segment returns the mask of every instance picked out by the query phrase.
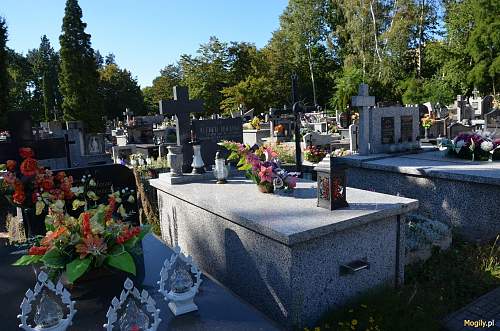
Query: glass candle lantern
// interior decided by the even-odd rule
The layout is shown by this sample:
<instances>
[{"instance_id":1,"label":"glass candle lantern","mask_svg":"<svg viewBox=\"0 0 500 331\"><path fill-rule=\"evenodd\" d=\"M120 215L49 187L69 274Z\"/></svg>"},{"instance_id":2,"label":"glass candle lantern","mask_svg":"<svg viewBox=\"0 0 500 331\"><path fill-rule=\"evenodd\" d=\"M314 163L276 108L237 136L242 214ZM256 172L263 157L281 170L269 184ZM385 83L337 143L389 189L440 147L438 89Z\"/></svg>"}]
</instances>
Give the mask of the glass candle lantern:
<instances>
[{"instance_id":1,"label":"glass candle lantern","mask_svg":"<svg viewBox=\"0 0 500 331\"><path fill-rule=\"evenodd\" d=\"M214 175L217 180L217 184L223 184L227 182L227 180L229 173L227 166L225 163L225 160L221 155L219 151L216 153L215 162Z\"/></svg>"},{"instance_id":2,"label":"glass candle lantern","mask_svg":"<svg viewBox=\"0 0 500 331\"><path fill-rule=\"evenodd\" d=\"M332 210L349 207L346 196L346 187L347 183L346 176L346 167L342 164L338 158L328 155L314 168L317 172L317 206L320 207Z\"/></svg>"}]
</instances>

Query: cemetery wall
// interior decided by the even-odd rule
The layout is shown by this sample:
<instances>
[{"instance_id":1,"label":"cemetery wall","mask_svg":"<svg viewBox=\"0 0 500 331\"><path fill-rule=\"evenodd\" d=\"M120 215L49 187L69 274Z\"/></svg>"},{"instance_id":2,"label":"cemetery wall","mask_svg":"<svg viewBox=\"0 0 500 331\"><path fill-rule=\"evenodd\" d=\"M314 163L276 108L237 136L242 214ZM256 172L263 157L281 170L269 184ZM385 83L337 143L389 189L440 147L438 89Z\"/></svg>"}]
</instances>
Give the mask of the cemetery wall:
<instances>
[{"instance_id":1,"label":"cemetery wall","mask_svg":"<svg viewBox=\"0 0 500 331\"><path fill-rule=\"evenodd\" d=\"M418 212L424 216L450 225L467 240L474 241L478 240L483 241L493 239L500 233L500 211L496 202L500 201L500 183L495 183L490 180L483 181L479 178L471 178L460 180L458 175L454 179L400 172L395 168L383 170L369 168L358 162L356 166L354 162L348 170L348 186L373 191L394 195L398 195L419 200L419 207Z\"/></svg>"}]
</instances>

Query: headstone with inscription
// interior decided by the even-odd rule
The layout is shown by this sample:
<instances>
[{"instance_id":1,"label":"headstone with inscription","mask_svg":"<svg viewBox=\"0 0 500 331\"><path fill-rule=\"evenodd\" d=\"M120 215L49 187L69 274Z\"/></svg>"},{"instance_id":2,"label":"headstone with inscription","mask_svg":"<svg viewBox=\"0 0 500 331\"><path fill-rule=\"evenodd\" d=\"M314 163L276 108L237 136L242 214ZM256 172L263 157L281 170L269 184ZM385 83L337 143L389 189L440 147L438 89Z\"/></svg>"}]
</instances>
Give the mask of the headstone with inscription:
<instances>
[{"instance_id":1,"label":"headstone with inscription","mask_svg":"<svg viewBox=\"0 0 500 331\"><path fill-rule=\"evenodd\" d=\"M454 138L460 134L470 132L474 132L474 126L470 126L457 122L455 122L448 127L448 136L449 140Z\"/></svg>"},{"instance_id":2,"label":"headstone with inscription","mask_svg":"<svg viewBox=\"0 0 500 331\"><path fill-rule=\"evenodd\" d=\"M201 151L203 160L206 165L213 165L214 163L216 153L220 148L217 144L223 140L229 140L243 143L243 137L242 122L241 118L229 118L225 119L197 120L192 120L192 127L194 135L201 144Z\"/></svg>"}]
</instances>

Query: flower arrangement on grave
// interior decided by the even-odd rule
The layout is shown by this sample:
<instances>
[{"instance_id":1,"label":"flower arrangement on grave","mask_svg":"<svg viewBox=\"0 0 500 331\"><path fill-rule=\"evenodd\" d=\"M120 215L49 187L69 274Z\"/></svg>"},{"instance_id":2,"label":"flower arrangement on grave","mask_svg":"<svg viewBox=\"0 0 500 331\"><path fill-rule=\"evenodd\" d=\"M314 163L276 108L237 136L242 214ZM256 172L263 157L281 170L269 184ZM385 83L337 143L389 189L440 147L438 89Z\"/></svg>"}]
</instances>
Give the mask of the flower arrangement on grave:
<instances>
[{"instance_id":1,"label":"flower arrangement on grave","mask_svg":"<svg viewBox=\"0 0 500 331\"><path fill-rule=\"evenodd\" d=\"M78 217L74 217L65 212L63 200L57 200L50 207L49 214L46 219L46 224L48 231L45 236L34 238L34 245L28 249L28 253L16 261L14 265L18 266L34 264L44 266L49 272L54 277L64 274L69 283L73 283L89 271L104 267L110 267L135 275L136 269L134 260L131 254L138 250L138 245L144 236L149 230L147 226L140 228L122 221L124 215L121 192L110 193L107 204L100 204L81 213Z\"/></svg>"},{"instance_id":2,"label":"flower arrangement on grave","mask_svg":"<svg viewBox=\"0 0 500 331\"><path fill-rule=\"evenodd\" d=\"M251 129L259 130L262 122L259 117L255 116L248 122L243 124L243 129L248 129L253 130Z\"/></svg>"},{"instance_id":3,"label":"flower arrangement on grave","mask_svg":"<svg viewBox=\"0 0 500 331\"><path fill-rule=\"evenodd\" d=\"M279 142L268 142L263 145L264 149L265 148L269 147L270 148L275 152L277 153L277 157L283 165L284 164L293 164L295 161L295 148L288 144Z\"/></svg>"},{"instance_id":4,"label":"flower arrangement on grave","mask_svg":"<svg viewBox=\"0 0 500 331\"><path fill-rule=\"evenodd\" d=\"M305 160L306 160L313 163L318 163L326 156L327 152L323 149L319 147L310 145L312 146L305 147L307 148L304 151L304 156Z\"/></svg>"},{"instance_id":5,"label":"flower arrangement on grave","mask_svg":"<svg viewBox=\"0 0 500 331\"><path fill-rule=\"evenodd\" d=\"M245 171L246 177L250 179L258 185L260 191L264 193L271 193L276 189L281 189L290 190L296 187L297 174L289 173L280 167L280 162L277 157L277 153L270 148L256 145L252 146L230 141L224 141L218 144L228 149L231 152L228 158L229 161L238 161L237 165L239 170Z\"/></svg>"},{"instance_id":6,"label":"flower arrangement on grave","mask_svg":"<svg viewBox=\"0 0 500 331\"><path fill-rule=\"evenodd\" d=\"M475 133L463 133L451 140L447 140L443 141L442 146L447 148L449 156L450 155L465 159L484 161L489 160L500 160L500 139L489 136L485 134Z\"/></svg>"},{"instance_id":7,"label":"flower arrangement on grave","mask_svg":"<svg viewBox=\"0 0 500 331\"><path fill-rule=\"evenodd\" d=\"M37 213L35 214L40 215L48 202L58 199L63 201L72 199L75 195L71 190L73 182L73 177L64 175L64 172L60 172L55 175L52 171L39 166L37 161L31 148L20 148L19 153L22 160L20 164L14 160L7 160L5 167L7 171L0 183L0 191L11 204L17 207L24 208L36 208Z\"/></svg>"},{"instance_id":8,"label":"flower arrangement on grave","mask_svg":"<svg viewBox=\"0 0 500 331\"><path fill-rule=\"evenodd\" d=\"M434 123L434 119L428 114L427 114L422 118L421 119L422 127L426 129L429 129Z\"/></svg>"},{"instance_id":9,"label":"flower arrangement on grave","mask_svg":"<svg viewBox=\"0 0 500 331\"><path fill-rule=\"evenodd\" d=\"M345 148L339 148L341 149L337 149L331 152L330 155L334 157L340 157L352 155L352 152L349 150L343 149Z\"/></svg>"}]
</instances>

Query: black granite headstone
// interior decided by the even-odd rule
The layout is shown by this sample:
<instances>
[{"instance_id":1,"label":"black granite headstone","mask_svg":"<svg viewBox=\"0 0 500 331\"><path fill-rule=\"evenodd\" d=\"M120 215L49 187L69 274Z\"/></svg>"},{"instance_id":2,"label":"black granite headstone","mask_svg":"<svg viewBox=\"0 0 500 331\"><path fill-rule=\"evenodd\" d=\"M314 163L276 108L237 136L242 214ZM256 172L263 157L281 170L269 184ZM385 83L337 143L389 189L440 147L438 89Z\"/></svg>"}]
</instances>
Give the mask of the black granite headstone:
<instances>
[{"instance_id":1,"label":"black granite headstone","mask_svg":"<svg viewBox=\"0 0 500 331\"><path fill-rule=\"evenodd\" d=\"M243 142L243 137L242 122L241 118L230 118L226 119L198 120L192 120L192 126L195 137L201 142L201 152L203 160L206 165L214 165L215 155L218 150L222 151L225 158L225 150L216 144L223 140L229 140L239 142Z\"/></svg>"},{"instance_id":2,"label":"black granite headstone","mask_svg":"<svg viewBox=\"0 0 500 331\"><path fill-rule=\"evenodd\" d=\"M384 144L391 144L395 143L395 136L394 117L382 117L381 120L381 143Z\"/></svg>"},{"instance_id":3,"label":"black granite headstone","mask_svg":"<svg viewBox=\"0 0 500 331\"><path fill-rule=\"evenodd\" d=\"M68 175L72 176L75 184L83 178L81 177L90 175L95 181L97 185L92 189L100 199L98 202L103 203L107 202L109 194L113 191L123 190L127 188L136 192L136 186L135 177L132 171L128 167L116 164L108 164L89 167L74 168L57 170L53 172L63 171ZM129 203L125 202L124 205L128 214L126 221L130 222L134 224L139 224L139 216L138 212L137 199L135 199L135 203Z\"/></svg>"},{"instance_id":4,"label":"black granite headstone","mask_svg":"<svg viewBox=\"0 0 500 331\"><path fill-rule=\"evenodd\" d=\"M190 165L191 163L193 154L191 144L189 146L191 125L190 120L190 113L199 113L204 111L203 106L203 101L199 100L189 100L189 93L187 87L177 86L173 87L174 100L160 100L160 114L165 115L175 115L177 135L177 145L182 146L183 156L183 172L189 172L191 169Z\"/></svg>"},{"instance_id":5,"label":"black granite headstone","mask_svg":"<svg viewBox=\"0 0 500 331\"><path fill-rule=\"evenodd\" d=\"M470 133L474 132L474 127L472 126L467 126L457 122L452 124L448 127L448 138L452 139L462 133Z\"/></svg>"},{"instance_id":6,"label":"black granite headstone","mask_svg":"<svg viewBox=\"0 0 500 331\"><path fill-rule=\"evenodd\" d=\"M413 138L413 117L411 116L401 116L401 142L412 142Z\"/></svg>"},{"instance_id":7,"label":"black granite headstone","mask_svg":"<svg viewBox=\"0 0 500 331\"><path fill-rule=\"evenodd\" d=\"M491 111L486 114L485 115L485 119L486 127L490 129L493 129L500 128L500 109L496 109L492 111Z\"/></svg>"}]
</instances>

